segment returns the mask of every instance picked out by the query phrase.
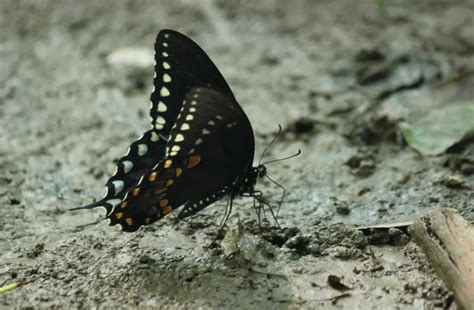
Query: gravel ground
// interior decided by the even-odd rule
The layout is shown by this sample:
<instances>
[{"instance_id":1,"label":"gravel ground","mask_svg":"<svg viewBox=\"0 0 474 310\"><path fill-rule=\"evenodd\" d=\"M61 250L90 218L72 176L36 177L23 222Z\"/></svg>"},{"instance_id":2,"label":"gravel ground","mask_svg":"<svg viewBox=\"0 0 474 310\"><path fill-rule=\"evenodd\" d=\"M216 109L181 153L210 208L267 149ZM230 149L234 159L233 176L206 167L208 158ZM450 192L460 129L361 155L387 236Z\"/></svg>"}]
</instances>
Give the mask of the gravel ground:
<instances>
[{"instance_id":1,"label":"gravel ground","mask_svg":"<svg viewBox=\"0 0 474 310\"><path fill-rule=\"evenodd\" d=\"M407 234L406 223L383 229L357 229L353 227L408 222L430 211L445 207L454 207L469 220L474 220L473 144L460 145L437 157L423 157L405 145L397 125L406 115L396 109L401 101L426 112L466 92L472 96L472 79L461 79L464 73L474 71L474 1L386 1L380 8L372 1L61 1L7 0L0 3L0 286L15 282L24 283L22 287L0 295L0 308L127 308L144 307L197 308L310 308L417 309L456 308L452 297ZM182 31L199 43L219 67L252 122L256 139L256 159L282 125L284 133L267 155L269 159L283 157L302 149L299 158L267 165L270 176L286 187L288 194L278 218L282 228L278 230L270 216L260 227L250 200L238 199L225 229L218 230L226 202L217 202L189 220L177 222L174 215L129 235L103 223L83 228L77 226L102 218L103 211L67 211L100 198L103 186L114 169L114 163L126 150L129 144L149 128L148 99L152 84L153 66L148 62L157 32L165 27ZM136 65L111 64L110 56L125 47L136 48ZM267 198L277 201L281 191L270 183L262 182L258 185ZM464 183L460 188L447 187L447 179L460 174Z\"/></svg>"}]
</instances>

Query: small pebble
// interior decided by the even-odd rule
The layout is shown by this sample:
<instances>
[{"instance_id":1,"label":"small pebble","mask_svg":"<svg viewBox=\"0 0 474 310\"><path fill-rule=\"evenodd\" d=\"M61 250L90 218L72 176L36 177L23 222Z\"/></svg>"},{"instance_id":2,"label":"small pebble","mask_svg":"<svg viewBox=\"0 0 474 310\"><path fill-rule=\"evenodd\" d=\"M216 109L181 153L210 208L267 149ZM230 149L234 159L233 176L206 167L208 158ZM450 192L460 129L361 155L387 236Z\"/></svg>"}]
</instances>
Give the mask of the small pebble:
<instances>
[{"instance_id":1,"label":"small pebble","mask_svg":"<svg viewBox=\"0 0 474 310\"><path fill-rule=\"evenodd\" d=\"M140 47L122 47L124 48L119 48L113 51L107 56L106 60L108 64L115 66L126 66L136 68L143 68L147 69L152 67L154 64L154 59L152 51L148 48Z\"/></svg>"},{"instance_id":2,"label":"small pebble","mask_svg":"<svg viewBox=\"0 0 474 310\"><path fill-rule=\"evenodd\" d=\"M449 177L448 178L446 182L446 186L450 188L461 188L464 183L464 181L462 177L458 175L454 175Z\"/></svg>"},{"instance_id":3,"label":"small pebble","mask_svg":"<svg viewBox=\"0 0 474 310\"><path fill-rule=\"evenodd\" d=\"M339 203L336 207L337 214L338 213L344 215L346 215L350 213L350 210L348 205L344 203L340 204Z\"/></svg>"}]
</instances>

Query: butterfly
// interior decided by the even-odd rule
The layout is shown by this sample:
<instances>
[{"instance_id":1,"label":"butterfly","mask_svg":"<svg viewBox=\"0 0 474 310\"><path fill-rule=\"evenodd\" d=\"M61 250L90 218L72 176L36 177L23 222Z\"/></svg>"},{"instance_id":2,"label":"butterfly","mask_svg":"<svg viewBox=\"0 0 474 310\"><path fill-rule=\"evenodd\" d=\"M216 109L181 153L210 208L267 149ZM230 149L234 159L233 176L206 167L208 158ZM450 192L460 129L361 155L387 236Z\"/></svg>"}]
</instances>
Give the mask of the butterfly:
<instances>
[{"instance_id":1,"label":"butterfly","mask_svg":"<svg viewBox=\"0 0 474 310\"><path fill-rule=\"evenodd\" d=\"M255 190L257 178L266 175L266 169L264 165L253 166L254 149L255 145L253 130L248 118L236 100L229 86L215 65L203 50L193 41L182 33L166 29L158 33L155 43L155 67L154 88L150 97L151 105L150 112L152 128L144 133L142 137L131 144L127 153L117 161L116 173L106 182L107 193L104 198L96 202L76 209L88 209L105 206L110 225L120 224L123 231L132 232L144 225L148 225L162 218L178 207L182 208L177 218L184 218L193 215L214 202L226 196L230 197L230 213L233 199L237 196L250 196L264 204L261 192Z\"/></svg>"}]
</instances>

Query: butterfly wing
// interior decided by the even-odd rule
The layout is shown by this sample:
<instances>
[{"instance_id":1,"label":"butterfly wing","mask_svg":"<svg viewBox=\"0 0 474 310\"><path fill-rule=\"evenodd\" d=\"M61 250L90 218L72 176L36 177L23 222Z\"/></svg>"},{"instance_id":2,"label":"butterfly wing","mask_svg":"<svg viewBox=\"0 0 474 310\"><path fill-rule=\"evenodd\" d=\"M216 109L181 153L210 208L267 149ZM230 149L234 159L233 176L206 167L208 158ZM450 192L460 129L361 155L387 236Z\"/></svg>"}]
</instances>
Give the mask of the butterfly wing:
<instances>
[{"instance_id":1,"label":"butterfly wing","mask_svg":"<svg viewBox=\"0 0 474 310\"><path fill-rule=\"evenodd\" d=\"M252 164L254 148L253 132L248 119L233 97L211 88L198 87L192 89L187 93L175 123L170 132L170 138L166 146L165 158L142 179L135 188L131 190L109 216L112 225L120 223L124 231L134 231L143 225L149 224L164 216L181 205L185 204L189 206L199 204L199 210L203 208L226 194L230 195Z\"/></svg>"},{"instance_id":2,"label":"butterfly wing","mask_svg":"<svg viewBox=\"0 0 474 310\"><path fill-rule=\"evenodd\" d=\"M196 43L186 36L176 31L166 29L159 32L155 41L155 66L154 89L150 97L152 105L150 110L150 114L153 128L161 132L164 136L168 136L173 125L180 110L185 96L192 87L210 87L220 91L233 97L231 90L222 75L207 55Z\"/></svg>"},{"instance_id":3,"label":"butterfly wing","mask_svg":"<svg viewBox=\"0 0 474 310\"><path fill-rule=\"evenodd\" d=\"M155 68L154 89L150 98L152 105L150 111L153 128L140 139L131 145L129 153L119 160L116 174L107 183L107 194L102 200L81 208L107 207L107 216L111 221L111 225L120 224L125 231L133 231L162 217L178 206L199 204L201 209L228 192L234 196L239 183L252 163L254 148L253 131L246 115L236 101L229 86L217 68L203 50L194 42L184 35L172 30L161 30L155 42Z\"/></svg>"},{"instance_id":4,"label":"butterfly wing","mask_svg":"<svg viewBox=\"0 0 474 310\"><path fill-rule=\"evenodd\" d=\"M126 154L118 160L116 167L116 171L112 177L106 182L106 194L103 199L91 204L81 207L71 210L94 208L99 207L105 207L108 215L112 210L125 196L127 192L136 185L142 176L153 168L156 164L165 154L166 142L154 129L148 131L140 138L131 144Z\"/></svg>"}]
</instances>

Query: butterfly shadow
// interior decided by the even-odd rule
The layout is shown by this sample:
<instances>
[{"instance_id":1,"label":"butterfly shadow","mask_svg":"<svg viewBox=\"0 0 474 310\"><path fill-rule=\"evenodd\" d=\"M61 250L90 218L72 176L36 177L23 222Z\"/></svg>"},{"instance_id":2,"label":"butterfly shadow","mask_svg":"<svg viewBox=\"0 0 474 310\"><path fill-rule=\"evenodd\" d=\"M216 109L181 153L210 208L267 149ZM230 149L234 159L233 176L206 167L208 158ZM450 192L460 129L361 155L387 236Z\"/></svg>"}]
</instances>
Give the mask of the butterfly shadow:
<instances>
[{"instance_id":1,"label":"butterfly shadow","mask_svg":"<svg viewBox=\"0 0 474 310\"><path fill-rule=\"evenodd\" d=\"M200 231L191 236L185 236L173 230L172 236L165 234L170 244L177 245L177 250L171 246L166 249L162 247L148 251L145 257L135 257L135 263L130 264L126 281L141 291L150 298L173 300L187 306L201 306L215 308L254 308L273 304L273 308L286 308L291 304L296 293L296 288L292 287L291 278L287 276L286 269L279 265L276 260L279 249L264 240L256 234L242 227L237 217L232 217L227 225L225 239L218 244L219 251L212 251L202 240L204 233ZM235 242L239 243L237 248L229 251L226 245ZM142 244L149 244L152 239L148 240L143 239ZM197 247L196 244L204 244L203 248ZM202 218L199 223L205 222ZM184 241L187 245L180 243Z\"/></svg>"},{"instance_id":2,"label":"butterfly shadow","mask_svg":"<svg viewBox=\"0 0 474 310\"><path fill-rule=\"evenodd\" d=\"M166 263L157 260L146 265L141 264L136 266L136 271L130 275L135 279L130 279L145 290L150 295L171 300L177 300L181 304L192 306L202 305L212 307L252 308L260 306L266 306L270 303L274 303L276 307L287 308L292 301L291 285L285 275L270 273L255 267L243 265L238 266L234 262L229 266L221 261L198 257L188 259L178 260Z\"/></svg>"}]
</instances>

